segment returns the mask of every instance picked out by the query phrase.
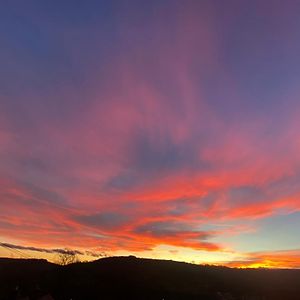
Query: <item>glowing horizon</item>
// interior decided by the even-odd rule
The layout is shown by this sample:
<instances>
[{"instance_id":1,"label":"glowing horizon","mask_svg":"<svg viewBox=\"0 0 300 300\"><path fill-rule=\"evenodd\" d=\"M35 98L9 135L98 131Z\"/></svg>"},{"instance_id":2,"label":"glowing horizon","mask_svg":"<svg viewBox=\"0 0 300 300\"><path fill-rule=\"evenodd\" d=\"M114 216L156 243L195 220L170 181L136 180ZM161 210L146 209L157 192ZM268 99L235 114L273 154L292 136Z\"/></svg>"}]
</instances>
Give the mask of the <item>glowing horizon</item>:
<instances>
[{"instance_id":1,"label":"glowing horizon","mask_svg":"<svg viewBox=\"0 0 300 300\"><path fill-rule=\"evenodd\" d=\"M216 1L130 1L126 3L117 0L70 4L65 1L31 1L25 4L4 4L0 14L1 29L0 134L0 244L9 244L28 255L52 259L51 249L71 248L80 251L86 259L93 259L93 254L124 255L171 259L199 263L224 264L230 266L300 267L300 241L297 237L300 218L300 149L299 50L300 42L298 30L300 23L297 12L300 5L290 1L267 4L257 0L247 4L232 0L223 3ZM14 255L11 251L0 247L0 256Z\"/></svg>"}]
</instances>

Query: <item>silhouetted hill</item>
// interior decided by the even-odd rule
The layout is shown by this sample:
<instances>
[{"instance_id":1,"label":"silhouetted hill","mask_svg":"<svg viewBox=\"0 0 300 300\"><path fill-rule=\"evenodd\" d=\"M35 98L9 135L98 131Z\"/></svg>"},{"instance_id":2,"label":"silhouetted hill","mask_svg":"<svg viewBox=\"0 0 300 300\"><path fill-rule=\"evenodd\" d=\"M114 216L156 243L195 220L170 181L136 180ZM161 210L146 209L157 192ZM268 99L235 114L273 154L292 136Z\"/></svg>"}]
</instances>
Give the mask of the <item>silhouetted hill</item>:
<instances>
[{"instance_id":1,"label":"silhouetted hill","mask_svg":"<svg viewBox=\"0 0 300 300\"><path fill-rule=\"evenodd\" d=\"M114 257L101 259L93 262L85 263L78 263L62 267L50 263L44 260L34 260L0 259L0 299L22 299L21 296L28 296L32 299L38 299L41 295L49 293L55 300L76 299L175 299L202 299L206 300L215 299L253 299L262 299L279 300L300 299L300 270L235 269L223 267L201 266L171 261L161 260L141 259L133 257Z\"/></svg>"}]
</instances>

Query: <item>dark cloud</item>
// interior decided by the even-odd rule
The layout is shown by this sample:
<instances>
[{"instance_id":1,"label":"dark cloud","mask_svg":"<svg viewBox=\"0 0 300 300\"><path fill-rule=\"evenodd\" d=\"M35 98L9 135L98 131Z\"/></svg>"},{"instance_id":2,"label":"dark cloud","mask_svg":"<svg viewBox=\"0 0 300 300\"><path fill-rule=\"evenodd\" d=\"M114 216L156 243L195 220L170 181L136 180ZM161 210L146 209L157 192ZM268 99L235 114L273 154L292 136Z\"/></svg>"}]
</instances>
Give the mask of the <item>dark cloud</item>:
<instances>
[{"instance_id":1,"label":"dark cloud","mask_svg":"<svg viewBox=\"0 0 300 300\"><path fill-rule=\"evenodd\" d=\"M57 193L54 191L47 188L45 188L31 184L27 183L23 183L24 188L30 192L34 198L40 201L50 202L48 203L63 205L67 203L67 201L61 194Z\"/></svg>"},{"instance_id":2,"label":"dark cloud","mask_svg":"<svg viewBox=\"0 0 300 300\"><path fill-rule=\"evenodd\" d=\"M129 171L124 171L117 175L107 180L107 181L104 185L103 190L106 191L117 191L128 190L141 183L141 177L134 173Z\"/></svg>"},{"instance_id":3,"label":"dark cloud","mask_svg":"<svg viewBox=\"0 0 300 300\"><path fill-rule=\"evenodd\" d=\"M32 251L50 254L67 254L84 255L97 258L104 257L108 256L107 255L106 253L102 251L100 252L88 250L84 251L85 252L74 249L69 249L65 248L65 249L60 248L52 249L42 248L38 247L24 246L14 244L6 243L0 243L0 247L6 248L7 249L25 251Z\"/></svg>"},{"instance_id":4,"label":"dark cloud","mask_svg":"<svg viewBox=\"0 0 300 300\"><path fill-rule=\"evenodd\" d=\"M183 170L191 172L202 170L207 170L209 167L209 163L200 160L199 157L198 148L195 142L191 141L184 143L175 143L170 136L171 133L165 133L161 143L155 139L152 138L147 130L138 130L132 142L132 151L129 156L128 168L108 179L103 188L104 191L121 191L143 186L160 179L160 177L179 171Z\"/></svg>"},{"instance_id":5,"label":"dark cloud","mask_svg":"<svg viewBox=\"0 0 300 300\"><path fill-rule=\"evenodd\" d=\"M197 196L185 198L173 199L164 203L165 210L172 216L183 216L187 214L196 210L199 212L199 215L210 208L214 203L216 201L217 197L215 191L204 196Z\"/></svg>"},{"instance_id":6,"label":"dark cloud","mask_svg":"<svg viewBox=\"0 0 300 300\"><path fill-rule=\"evenodd\" d=\"M299 184L300 180L300 172L296 172L296 173L287 175L273 181L268 184L267 188L269 192L278 197L283 197L281 198L288 197L294 194L298 194L300 190Z\"/></svg>"},{"instance_id":7,"label":"dark cloud","mask_svg":"<svg viewBox=\"0 0 300 300\"><path fill-rule=\"evenodd\" d=\"M239 186L241 187L236 187L229 189L227 193L230 204L235 205L241 205L247 203L260 202L266 200L266 196L265 191L264 192L261 188L254 186Z\"/></svg>"},{"instance_id":8,"label":"dark cloud","mask_svg":"<svg viewBox=\"0 0 300 300\"><path fill-rule=\"evenodd\" d=\"M128 217L122 214L114 212L103 212L105 213L100 213L85 215L78 215L73 217L73 219L81 224L88 226L106 229L113 229L118 227L121 226L128 221Z\"/></svg>"},{"instance_id":9,"label":"dark cloud","mask_svg":"<svg viewBox=\"0 0 300 300\"><path fill-rule=\"evenodd\" d=\"M204 240L208 239L211 235L211 234L203 231L193 230L191 224L187 224L179 222L171 221L162 221L160 222L152 222L144 224L136 228L135 228L134 232L138 234L146 234L151 235L157 237L162 237L167 236L172 237L180 235L188 234L192 233L193 235L193 239L199 239Z\"/></svg>"},{"instance_id":10,"label":"dark cloud","mask_svg":"<svg viewBox=\"0 0 300 300\"><path fill-rule=\"evenodd\" d=\"M5 199L12 199L17 200L17 202L35 206L36 209L43 206L43 204L49 204L65 206L67 202L66 198L62 195L49 188L40 185L32 184L24 180L20 181L17 180L13 183L18 187L18 191L8 188L2 187L4 188L0 191L0 195Z\"/></svg>"},{"instance_id":11,"label":"dark cloud","mask_svg":"<svg viewBox=\"0 0 300 300\"><path fill-rule=\"evenodd\" d=\"M171 201L168 205L168 213L173 216L182 216L184 215L191 210L190 204L189 201L188 201L184 199L178 199L180 200Z\"/></svg>"},{"instance_id":12,"label":"dark cloud","mask_svg":"<svg viewBox=\"0 0 300 300\"><path fill-rule=\"evenodd\" d=\"M28 246L24 246L7 243L0 243L0 246L5 248L8 249L18 250L31 251L46 253L51 254L73 254L84 255L85 253L78 250L64 249L50 249L35 247Z\"/></svg>"},{"instance_id":13,"label":"dark cloud","mask_svg":"<svg viewBox=\"0 0 300 300\"><path fill-rule=\"evenodd\" d=\"M89 250L85 251L85 255L97 258L102 257L107 257L107 254L104 252L102 252L98 253L100 252L88 251Z\"/></svg>"},{"instance_id":14,"label":"dark cloud","mask_svg":"<svg viewBox=\"0 0 300 300\"><path fill-rule=\"evenodd\" d=\"M152 139L143 132L136 137L135 143L135 147L133 156L134 160L134 166L139 170L150 173L155 171L159 172L163 171L179 169L185 165L191 165L195 162L195 158L196 154L194 150L185 145L176 145L174 142L173 143L167 135L164 140L161 144L150 140Z\"/></svg>"}]
</instances>

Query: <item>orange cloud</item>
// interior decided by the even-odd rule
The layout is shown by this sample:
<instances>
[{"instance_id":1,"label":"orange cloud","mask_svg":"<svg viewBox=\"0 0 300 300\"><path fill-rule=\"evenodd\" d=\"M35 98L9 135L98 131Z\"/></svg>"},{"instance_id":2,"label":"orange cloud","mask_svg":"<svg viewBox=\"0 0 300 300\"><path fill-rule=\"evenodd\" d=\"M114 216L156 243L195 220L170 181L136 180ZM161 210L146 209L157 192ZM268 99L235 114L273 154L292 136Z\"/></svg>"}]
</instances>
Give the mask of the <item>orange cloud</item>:
<instances>
[{"instance_id":1,"label":"orange cloud","mask_svg":"<svg viewBox=\"0 0 300 300\"><path fill-rule=\"evenodd\" d=\"M246 268L261 268L259 267L266 268L300 268L300 250L287 250L285 251L263 252L254 253L250 253L246 259L244 260L231 262L226 265L233 267Z\"/></svg>"},{"instance_id":2,"label":"orange cloud","mask_svg":"<svg viewBox=\"0 0 300 300\"><path fill-rule=\"evenodd\" d=\"M253 71L276 52L272 44L262 57L251 60L248 51L253 51L267 40L263 35L256 46L249 42L243 31L239 36L244 49L230 51L230 45L235 39L241 18L221 17L212 3L205 5L196 2L188 5L178 3L171 8L163 7L153 15L146 14L143 20L131 9L125 8L118 11L123 21L114 25L108 39L101 25L92 28L70 29L64 22L56 28L49 42L35 48L50 51L52 46L64 44L66 53L59 55L61 47L52 53L24 53L10 62L22 61L21 67L11 71L15 80L7 83L5 89L7 96L0 101L0 235L5 239L14 238L34 247L60 247L65 246L134 251L152 250L161 245L165 245L217 252L225 251L226 233L234 232L239 225L241 235L247 231L249 220L256 220L299 211L300 145L298 134L299 125L298 108L299 88L285 85L285 90L279 92L274 70L268 71L277 59L260 72ZM275 90L272 95L260 85L265 82L264 73ZM282 41L278 51L281 57L286 47ZM227 230L214 227L217 222L227 225ZM235 12L241 13L245 10L238 3ZM49 22L49 15L38 22ZM59 59L53 63L47 56ZM256 82L257 72L262 76ZM39 57L47 58L35 63ZM259 262L264 257L255 257ZM245 23L245 30L250 30Z\"/></svg>"}]
</instances>

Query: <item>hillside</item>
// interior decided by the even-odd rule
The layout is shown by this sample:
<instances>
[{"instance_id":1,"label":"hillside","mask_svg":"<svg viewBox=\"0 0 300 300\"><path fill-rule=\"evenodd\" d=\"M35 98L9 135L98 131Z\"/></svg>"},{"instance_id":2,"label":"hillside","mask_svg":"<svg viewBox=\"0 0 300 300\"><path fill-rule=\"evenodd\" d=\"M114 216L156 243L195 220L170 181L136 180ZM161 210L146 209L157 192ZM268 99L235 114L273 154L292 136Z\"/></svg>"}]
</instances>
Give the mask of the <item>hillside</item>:
<instances>
[{"instance_id":1,"label":"hillside","mask_svg":"<svg viewBox=\"0 0 300 300\"><path fill-rule=\"evenodd\" d=\"M214 299L268 299L277 300L299 299L300 291L300 270L233 269L224 267L200 266L172 261L143 259L132 257L115 257L101 259L93 262L85 263L78 263L62 267L55 265L43 260L0 259L0 300L27 299L41 299L42 295L50 294L55 300L76 299L191 299L203 299L207 300Z\"/></svg>"}]
</instances>

